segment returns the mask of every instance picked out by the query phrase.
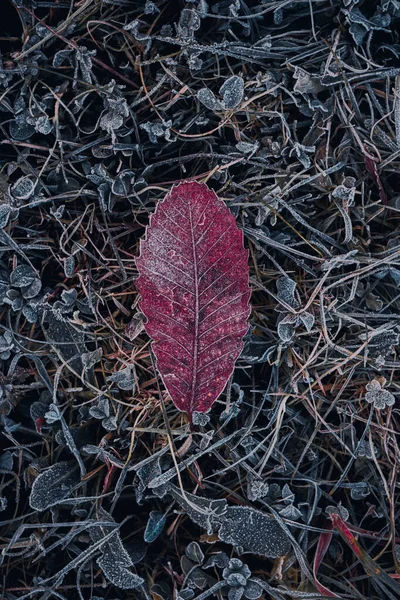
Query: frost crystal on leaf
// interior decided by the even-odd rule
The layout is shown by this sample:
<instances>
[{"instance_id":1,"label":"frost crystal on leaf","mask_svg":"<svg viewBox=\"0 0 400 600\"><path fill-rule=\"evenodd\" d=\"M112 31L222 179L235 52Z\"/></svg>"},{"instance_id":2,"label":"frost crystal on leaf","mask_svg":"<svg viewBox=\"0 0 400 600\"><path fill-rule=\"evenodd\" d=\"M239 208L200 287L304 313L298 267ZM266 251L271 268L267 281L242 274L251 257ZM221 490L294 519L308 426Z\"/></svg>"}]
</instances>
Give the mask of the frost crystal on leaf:
<instances>
[{"instance_id":1,"label":"frost crystal on leaf","mask_svg":"<svg viewBox=\"0 0 400 600\"><path fill-rule=\"evenodd\" d=\"M223 104L226 109L231 109L237 107L242 101L244 93L244 82L242 77L236 76L232 76L224 82L219 91L223 99Z\"/></svg>"},{"instance_id":2,"label":"frost crystal on leaf","mask_svg":"<svg viewBox=\"0 0 400 600\"><path fill-rule=\"evenodd\" d=\"M74 486L78 484L80 480L79 474L76 468L71 467L71 463L64 461L55 464L47 470L40 474L35 480L33 484L29 500L29 504L33 510L42 511L55 505L62 500L69 497Z\"/></svg>"},{"instance_id":3,"label":"frost crystal on leaf","mask_svg":"<svg viewBox=\"0 0 400 600\"><path fill-rule=\"evenodd\" d=\"M253 553L272 558L285 555L289 552L291 545L288 537L276 520L261 512L248 507L235 506L228 508L221 523L219 531L219 536L223 542L229 543L235 546L242 546L244 549Z\"/></svg>"},{"instance_id":4,"label":"frost crystal on leaf","mask_svg":"<svg viewBox=\"0 0 400 600\"><path fill-rule=\"evenodd\" d=\"M387 381L383 378L380 379L382 380L374 379L369 383L366 386L367 393L365 395L365 400L370 403L373 404L376 409L380 410L384 409L389 406L392 406L395 402L395 398L392 393L384 389L385 382Z\"/></svg>"}]
</instances>

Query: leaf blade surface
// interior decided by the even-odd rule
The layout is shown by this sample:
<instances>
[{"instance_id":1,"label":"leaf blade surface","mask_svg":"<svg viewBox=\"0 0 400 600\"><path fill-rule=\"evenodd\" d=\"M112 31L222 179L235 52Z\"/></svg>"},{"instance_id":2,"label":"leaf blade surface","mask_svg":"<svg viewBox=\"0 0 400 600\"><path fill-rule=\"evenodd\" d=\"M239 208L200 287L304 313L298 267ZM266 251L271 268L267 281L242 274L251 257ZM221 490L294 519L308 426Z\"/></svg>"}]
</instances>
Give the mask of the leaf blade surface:
<instances>
[{"instance_id":1,"label":"leaf blade surface","mask_svg":"<svg viewBox=\"0 0 400 600\"><path fill-rule=\"evenodd\" d=\"M140 255L136 262L139 273L136 285L141 295L140 307L147 319L145 329L154 342L153 347L161 377L176 407L192 416L193 411L206 412L222 392L233 370L235 362L242 349L242 339L248 327L250 289L248 283L248 254L243 245L243 234L237 227L234 217L221 199L204 184L186 182L177 186L159 203L147 229L146 238L141 242Z\"/></svg>"}]
</instances>

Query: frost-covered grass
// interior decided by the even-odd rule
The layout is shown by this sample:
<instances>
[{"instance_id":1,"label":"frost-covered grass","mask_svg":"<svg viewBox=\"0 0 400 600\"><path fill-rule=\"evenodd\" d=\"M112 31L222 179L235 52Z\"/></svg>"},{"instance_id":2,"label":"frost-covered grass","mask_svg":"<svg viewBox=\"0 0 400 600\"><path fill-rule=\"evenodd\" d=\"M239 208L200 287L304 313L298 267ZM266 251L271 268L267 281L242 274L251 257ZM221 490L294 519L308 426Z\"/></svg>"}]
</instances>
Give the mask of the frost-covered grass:
<instances>
[{"instance_id":1,"label":"frost-covered grass","mask_svg":"<svg viewBox=\"0 0 400 600\"><path fill-rule=\"evenodd\" d=\"M400 230L399 226L400 86L399 35L400 9L395 1L311 0L306 2L204 1L65 0L57 3L27 0L9 0L1 45L0 242L0 407L2 451L0 455L1 581L3 598L117 599L290 598L392 599L399 597L398 464ZM151 214L172 187L182 180L206 182L233 213L248 250L252 309L243 350L225 390L208 413L194 412L192 424L175 406L164 387L140 310L135 259Z\"/></svg>"}]
</instances>

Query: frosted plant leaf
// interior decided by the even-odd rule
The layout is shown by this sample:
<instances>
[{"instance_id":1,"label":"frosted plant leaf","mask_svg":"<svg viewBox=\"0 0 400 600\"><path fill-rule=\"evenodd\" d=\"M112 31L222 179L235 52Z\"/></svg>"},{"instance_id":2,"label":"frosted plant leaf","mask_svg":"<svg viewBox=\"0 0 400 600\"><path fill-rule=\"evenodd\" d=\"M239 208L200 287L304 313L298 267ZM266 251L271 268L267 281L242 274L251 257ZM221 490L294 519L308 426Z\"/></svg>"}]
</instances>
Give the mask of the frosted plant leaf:
<instances>
[{"instance_id":1,"label":"frosted plant leaf","mask_svg":"<svg viewBox=\"0 0 400 600\"><path fill-rule=\"evenodd\" d=\"M67 498L71 495L73 488L79 483L80 479L78 470L67 461L63 461L55 464L47 470L42 473L34 480L29 500L30 507L34 510L43 511L58 504L58 502Z\"/></svg>"},{"instance_id":2,"label":"frosted plant leaf","mask_svg":"<svg viewBox=\"0 0 400 600\"><path fill-rule=\"evenodd\" d=\"M236 149L244 154L249 154L253 153L257 151L259 147L259 142L253 143L244 142L240 142L236 144Z\"/></svg>"},{"instance_id":3,"label":"frosted plant leaf","mask_svg":"<svg viewBox=\"0 0 400 600\"><path fill-rule=\"evenodd\" d=\"M39 293L41 291L42 285L40 279L36 278L27 286L22 286L21 289L22 295L26 300L35 298Z\"/></svg>"},{"instance_id":4,"label":"frosted plant leaf","mask_svg":"<svg viewBox=\"0 0 400 600\"><path fill-rule=\"evenodd\" d=\"M160 10L155 3L151 0L146 0L146 2L144 10L145 14L156 14L160 12Z\"/></svg>"},{"instance_id":5,"label":"frosted plant leaf","mask_svg":"<svg viewBox=\"0 0 400 600\"><path fill-rule=\"evenodd\" d=\"M200 426L206 426L210 421L210 415L206 413L202 413L197 411L194 411L192 415L192 421L193 425Z\"/></svg>"},{"instance_id":6,"label":"frosted plant leaf","mask_svg":"<svg viewBox=\"0 0 400 600\"><path fill-rule=\"evenodd\" d=\"M5 330L4 334L0 335L0 360L7 360L11 356L11 352L15 346L11 332Z\"/></svg>"},{"instance_id":7,"label":"frosted plant leaf","mask_svg":"<svg viewBox=\"0 0 400 600\"><path fill-rule=\"evenodd\" d=\"M103 573L108 580L117 587L121 589L134 589L139 587L145 582L142 578L128 570L126 566L120 563L114 555L110 553L103 553L103 556L96 560L99 567L102 569Z\"/></svg>"},{"instance_id":8,"label":"frosted plant leaf","mask_svg":"<svg viewBox=\"0 0 400 600\"><path fill-rule=\"evenodd\" d=\"M75 268L75 259L73 255L71 255L62 260L63 261L64 273L67 278L69 278L73 276Z\"/></svg>"},{"instance_id":9,"label":"frosted plant leaf","mask_svg":"<svg viewBox=\"0 0 400 600\"><path fill-rule=\"evenodd\" d=\"M144 329L144 320L145 318L142 312L138 311L133 317L131 321L128 324L125 329L125 333L130 341L133 341Z\"/></svg>"},{"instance_id":10,"label":"frosted plant leaf","mask_svg":"<svg viewBox=\"0 0 400 600\"><path fill-rule=\"evenodd\" d=\"M99 420L102 420L102 426L108 431L112 431L116 429L118 425L117 422L117 416L111 414L109 401L107 397L101 396L98 401L97 406L94 406L89 409L89 414L93 417Z\"/></svg>"},{"instance_id":11,"label":"frosted plant leaf","mask_svg":"<svg viewBox=\"0 0 400 600\"><path fill-rule=\"evenodd\" d=\"M288 484L285 484L282 489L281 493L283 502L288 505L293 503L295 499L295 496L291 490Z\"/></svg>"},{"instance_id":12,"label":"frosted plant leaf","mask_svg":"<svg viewBox=\"0 0 400 600\"><path fill-rule=\"evenodd\" d=\"M400 545L398 544L396 544L394 548L394 551L397 562L400 562Z\"/></svg>"},{"instance_id":13,"label":"frosted plant leaf","mask_svg":"<svg viewBox=\"0 0 400 600\"><path fill-rule=\"evenodd\" d=\"M198 91L197 96L198 100L208 109L214 111L219 111L223 110L223 106L220 101L216 98L214 94L209 88L203 88Z\"/></svg>"},{"instance_id":14,"label":"frosted plant leaf","mask_svg":"<svg viewBox=\"0 0 400 600\"><path fill-rule=\"evenodd\" d=\"M134 39L144 45L145 45L145 53L151 48L152 40L150 36L139 31L140 24L142 23L138 20L134 20L124 26L123 29L130 32Z\"/></svg>"},{"instance_id":15,"label":"frosted plant leaf","mask_svg":"<svg viewBox=\"0 0 400 600\"><path fill-rule=\"evenodd\" d=\"M94 406L89 409L89 414L93 417L100 420L106 417L110 417L110 410L109 401L107 397L103 396L98 399L97 406Z\"/></svg>"},{"instance_id":16,"label":"frosted plant leaf","mask_svg":"<svg viewBox=\"0 0 400 600\"><path fill-rule=\"evenodd\" d=\"M250 552L271 558L274 558L286 555L290 550L291 545L288 537L277 521L271 517L261 512L247 507L236 506L228 508L221 519L221 526L218 533L221 540L236 546L240 546Z\"/></svg>"},{"instance_id":17,"label":"frosted plant leaf","mask_svg":"<svg viewBox=\"0 0 400 600\"><path fill-rule=\"evenodd\" d=\"M326 508L326 513L328 516L332 514L336 514L340 516L340 517L343 521L347 521L349 518L349 514L348 510L339 503L338 506L333 506L331 505Z\"/></svg>"},{"instance_id":18,"label":"frosted plant leaf","mask_svg":"<svg viewBox=\"0 0 400 600\"><path fill-rule=\"evenodd\" d=\"M126 170L121 172L115 180L112 185L112 193L118 196L125 197L132 193L132 188L134 184L135 180L135 172L128 170Z\"/></svg>"},{"instance_id":19,"label":"frosted plant leaf","mask_svg":"<svg viewBox=\"0 0 400 600\"><path fill-rule=\"evenodd\" d=\"M280 321L277 326L277 330L279 337L282 341L286 343L290 342L293 338L295 334L295 329L299 318L295 315L289 314Z\"/></svg>"},{"instance_id":20,"label":"frosted plant leaf","mask_svg":"<svg viewBox=\"0 0 400 600\"><path fill-rule=\"evenodd\" d=\"M289 306L295 309L299 307L299 304L295 298L295 293L297 285L295 281L287 277L282 277L276 281L277 293L278 298L284 302ZM284 308L283 306L278 308Z\"/></svg>"},{"instance_id":21,"label":"frosted plant leaf","mask_svg":"<svg viewBox=\"0 0 400 600\"><path fill-rule=\"evenodd\" d=\"M60 412L58 408L55 404L50 404L49 409L45 414L44 417L47 423L50 424L54 424L54 423L59 421L61 416Z\"/></svg>"},{"instance_id":22,"label":"frosted plant leaf","mask_svg":"<svg viewBox=\"0 0 400 600\"><path fill-rule=\"evenodd\" d=\"M315 320L314 316L310 313L309 312L305 312L305 313L300 314L300 319L303 324L309 333L312 329L314 325Z\"/></svg>"},{"instance_id":23,"label":"frosted plant leaf","mask_svg":"<svg viewBox=\"0 0 400 600\"><path fill-rule=\"evenodd\" d=\"M194 32L198 30L201 25L201 21L199 15L196 10L192 9L183 9L181 13L179 22L178 27L178 32L179 36L183 38L190 39L194 37Z\"/></svg>"},{"instance_id":24,"label":"frosted plant leaf","mask_svg":"<svg viewBox=\"0 0 400 600\"><path fill-rule=\"evenodd\" d=\"M365 297L365 301L366 305L369 309L377 312L381 310L383 307L383 302L381 298L371 292L368 292Z\"/></svg>"},{"instance_id":25,"label":"frosted plant leaf","mask_svg":"<svg viewBox=\"0 0 400 600\"><path fill-rule=\"evenodd\" d=\"M255 501L260 499L264 497L268 494L269 488L269 484L249 474L247 477L247 496L250 501Z\"/></svg>"},{"instance_id":26,"label":"frosted plant leaf","mask_svg":"<svg viewBox=\"0 0 400 600\"><path fill-rule=\"evenodd\" d=\"M10 214L12 213L13 209L10 204L4 204L0 205L0 229L4 229L7 225L9 220Z\"/></svg>"},{"instance_id":27,"label":"frosted plant leaf","mask_svg":"<svg viewBox=\"0 0 400 600\"><path fill-rule=\"evenodd\" d=\"M221 521L225 514L227 507L227 503L226 499L216 500L196 496L187 492L185 493L185 497L182 496L179 489L172 485L169 487L169 493L185 511L192 521L204 528L210 534L214 531Z\"/></svg>"},{"instance_id":28,"label":"frosted plant leaf","mask_svg":"<svg viewBox=\"0 0 400 600\"><path fill-rule=\"evenodd\" d=\"M15 268L12 272L10 276L10 284L16 287L21 287L30 286L36 277L35 273L30 266L26 265L20 265Z\"/></svg>"},{"instance_id":29,"label":"frosted plant leaf","mask_svg":"<svg viewBox=\"0 0 400 600\"><path fill-rule=\"evenodd\" d=\"M118 387L122 390L128 390L135 394L136 384L132 365L118 371L107 377L107 381L112 383L116 383Z\"/></svg>"},{"instance_id":30,"label":"frosted plant leaf","mask_svg":"<svg viewBox=\"0 0 400 600\"><path fill-rule=\"evenodd\" d=\"M185 552L186 556L197 564L201 565L203 562L205 557L198 543L194 541L193 541L188 544L188 545L185 550Z\"/></svg>"},{"instance_id":31,"label":"frosted plant leaf","mask_svg":"<svg viewBox=\"0 0 400 600\"><path fill-rule=\"evenodd\" d=\"M356 181L354 177L346 177L341 185L337 186L333 191L331 195L333 199L340 199L345 207L349 207L354 204L354 200L356 189L355 185Z\"/></svg>"},{"instance_id":32,"label":"frosted plant leaf","mask_svg":"<svg viewBox=\"0 0 400 600\"><path fill-rule=\"evenodd\" d=\"M315 152L315 146L306 146L301 144L297 142L294 142L292 147L289 152L289 157L295 155L304 168L307 169L311 166L311 161L308 155L309 153L314 154Z\"/></svg>"},{"instance_id":33,"label":"frosted plant leaf","mask_svg":"<svg viewBox=\"0 0 400 600\"><path fill-rule=\"evenodd\" d=\"M151 511L147 522L144 534L144 542L150 543L157 539L163 530L166 522L165 514L159 511Z\"/></svg>"},{"instance_id":34,"label":"frosted plant leaf","mask_svg":"<svg viewBox=\"0 0 400 600\"><path fill-rule=\"evenodd\" d=\"M35 186L35 182L28 176L23 176L16 181L11 187L10 192L13 197L19 200L25 200L30 198L34 194Z\"/></svg>"},{"instance_id":35,"label":"frosted plant leaf","mask_svg":"<svg viewBox=\"0 0 400 600\"><path fill-rule=\"evenodd\" d=\"M144 580L129 570L129 567L133 566L134 562L123 545L118 530L111 536L109 540L101 546L102 556L96 561L106 578L116 586L122 589L134 589L142 585ZM89 534L93 542L99 542L110 532L110 528L101 525L89 528ZM99 519L113 523L114 521L108 512L99 507L98 512Z\"/></svg>"},{"instance_id":36,"label":"frosted plant leaf","mask_svg":"<svg viewBox=\"0 0 400 600\"><path fill-rule=\"evenodd\" d=\"M85 353L82 354L82 364L85 370L89 370L90 369L96 364L99 362L102 356L102 348L100 348L93 351Z\"/></svg>"},{"instance_id":37,"label":"frosted plant leaf","mask_svg":"<svg viewBox=\"0 0 400 600\"><path fill-rule=\"evenodd\" d=\"M10 451L4 451L0 456L0 473L4 474L7 473L11 472L13 468L13 457Z\"/></svg>"},{"instance_id":38,"label":"frosted plant leaf","mask_svg":"<svg viewBox=\"0 0 400 600\"><path fill-rule=\"evenodd\" d=\"M351 485L350 494L352 499L355 500L361 500L368 496L370 492L368 485L366 482L358 482Z\"/></svg>"},{"instance_id":39,"label":"frosted plant leaf","mask_svg":"<svg viewBox=\"0 0 400 600\"><path fill-rule=\"evenodd\" d=\"M375 446L376 445L372 444L372 450L371 452L371 447L369 442L367 440L363 440L359 443L358 448L356 453L358 457L364 457L370 459L372 459L372 452L375 454L373 455L379 457L379 452Z\"/></svg>"},{"instance_id":40,"label":"frosted plant leaf","mask_svg":"<svg viewBox=\"0 0 400 600\"><path fill-rule=\"evenodd\" d=\"M120 128L124 124L124 120L122 116L114 112L108 111L101 117L100 122L100 127L109 133L113 133L116 130Z\"/></svg>"},{"instance_id":41,"label":"frosted plant leaf","mask_svg":"<svg viewBox=\"0 0 400 600\"><path fill-rule=\"evenodd\" d=\"M237 107L242 101L244 93L244 82L242 77L236 76L232 76L224 82L219 91L223 99L223 105L225 109L231 109Z\"/></svg>"},{"instance_id":42,"label":"frosted plant leaf","mask_svg":"<svg viewBox=\"0 0 400 600\"><path fill-rule=\"evenodd\" d=\"M386 382L385 378L381 378L381 381L374 379L369 383L366 386L367 393L365 395L365 400L370 403L373 404L376 409L381 410L393 405L395 402L395 398L392 393L384 389L384 386Z\"/></svg>"},{"instance_id":43,"label":"frosted plant leaf","mask_svg":"<svg viewBox=\"0 0 400 600\"><path fill-rule=\"evenodd\" d=\"M301 518L302 518L302 512L292 504L290 504L279 511L280 516L287 519L292 520L297 520Z\"/></svg>"}]
</instances>

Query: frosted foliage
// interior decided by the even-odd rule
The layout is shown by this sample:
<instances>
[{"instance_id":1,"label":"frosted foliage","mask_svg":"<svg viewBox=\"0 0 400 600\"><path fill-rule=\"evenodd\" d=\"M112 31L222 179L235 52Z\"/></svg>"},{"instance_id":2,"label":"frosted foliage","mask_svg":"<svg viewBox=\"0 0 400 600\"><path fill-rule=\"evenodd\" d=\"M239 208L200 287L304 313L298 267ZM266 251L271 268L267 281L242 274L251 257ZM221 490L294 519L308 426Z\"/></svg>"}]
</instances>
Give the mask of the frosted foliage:
<instances>
[{"instance_id":1,"label":"frosted foliage","mask_svg":"<svg viewBox=\"0 0 400 600\"><path fill-rule=\"evenodd\" d=\"M171 486L169 492L192 520L210 533L217 531L220 539L224 542L237 546L241 546L245 550L253 553L272 558L285 555L289 552L291 545L289 538L276 520L260 511L247 507L234 506L230 508L225 500L214 500L203 498L187 493L183 496L177 487Z\"/></svg>"},{"instance_id":2,"label":"frosted foliage","mask_svg":"<svg viewBox=\"0 0 400 600\"><path fill-rule=\"evenodd\" d=\"M224 109L221 103L215 96L213 92L207 88L203 88L198 91L197 97L199 101L207 108L213 111L219 111Z\"/></svg>"},{"instance_id":3,"label":"frosted foliage","mask_svg":"<svg viewBox=\"0 0 400 600\"><path fill-rule=\"evenodd\" d=\"M244 82L242 78L238 76L232 76L224 82L220 89L220 93L223 99L223 104L226 109L231 109L237 107L242 101L244 93Z\"/></svg>"},{"instance_id":4,"label":"frosted foliage","mask_svg":"<svg viewBox=\"0 0 400 600\"><path fill-rule=\"evenodd\" d=\"M115 532L108 541L103 544L100 548L102 555L96 562L107 579L116 586L122 589L133 589L138 587L143 584L143 579L133 573L128 569L135 563L126 550L123 545L118 531ZM110 527L100 526L91 528L89 530L92 541L97 542L101 541L106 535L110 533ZM114 522L110 515L105 510L100 508L98 514L99 518L105 521Z\"/></svg>"},{"instance_id":5,"label":"frosted foliage","mask_svg":"<svg viewBox=\"0 0 400 600\"><path fill-rule=\"evenodd\" d=\"M297 284L296 282L287 277L283 277L277 281L276 286L277 286L278 298L280 299L292 308L297 308L298 304L294 296Z\"/></svg>"},{"instance_id":6,"label":"frosted foliage","mask_svg":"<svg viewBox=\"0 0 400 600\"><path fill-rule=\"evenodd\" d=\"M219 531L219 536L223 542L229 543L235 546L241 546L246 550L250 552L271 558L282 556L288 553L290 549L290 542L288 537L276 520L261 512L251 508L235 506L227 509Z\"/></svg>"},{"instance_id":7,"label":"frosted foliage","mask_svg":"<svg viewBox=\"0 0 400 600\"><path fill-rule=\"evenodd\" d=\"M76 469L71 469L71 462L63 461L54 465L39 475L35 480L32 487L29 502L32 509L42 511L55 505L62 500L70 496L74 486L78 484L80 479L79 474Z\"/></svg>"}]
</instances>

